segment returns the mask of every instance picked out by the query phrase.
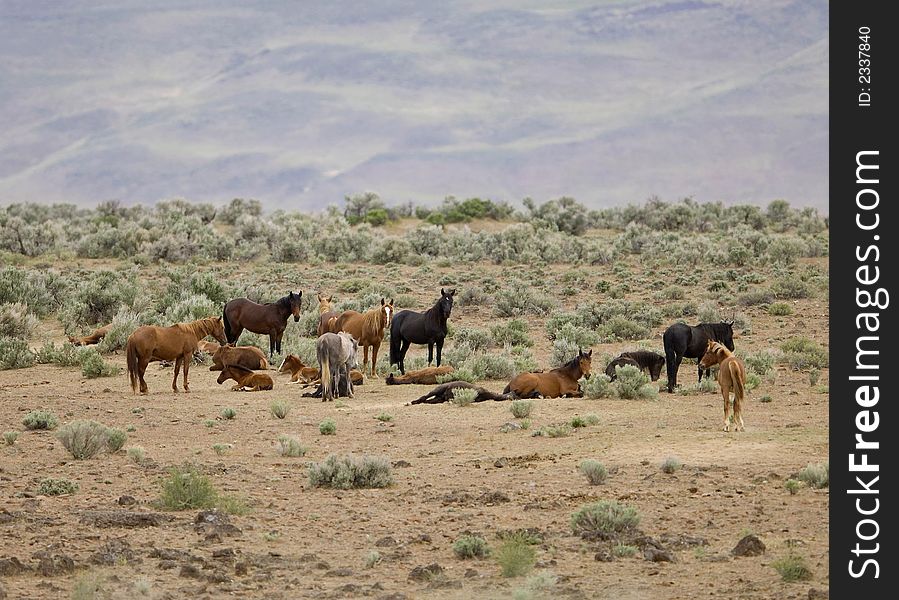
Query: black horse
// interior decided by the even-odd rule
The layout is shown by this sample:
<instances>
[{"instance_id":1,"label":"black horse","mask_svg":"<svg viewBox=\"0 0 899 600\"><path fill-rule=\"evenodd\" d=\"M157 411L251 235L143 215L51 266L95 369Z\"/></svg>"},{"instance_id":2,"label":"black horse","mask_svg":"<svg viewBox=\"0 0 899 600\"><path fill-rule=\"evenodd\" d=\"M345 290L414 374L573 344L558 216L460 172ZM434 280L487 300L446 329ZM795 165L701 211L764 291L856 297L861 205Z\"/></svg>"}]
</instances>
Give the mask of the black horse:
<instances>
[{"instance_id":1,"label":"black horse","mask_svg":"<svg viewBox=\"0 0 899 600\"><path fill-rule=\"evenodd\" d=\"M613 382L617 378L616 367L620 366L629 365L635 366L642 370L648 370L652 381L658 381L662 368L666 362L665 357L655 352L643 350L624 352L610 362L605 371L605 372Z\"/></svg>"},{"instance_id":2,"label":"black horse","mask_svg":"<svg viewBox=\"0 0 899 600\"><path fill-rule=\"evenodd\" d=\"M452 381L437 386L426 394L411 402L412 405L424 403L430 404L434 404L452 401L455 389L472 389L476 391L476 395L472 402L481 402L489 400L500 401L513 399L511 394L497 394L478 386L462 381Z\"/></svg>"},{"instance_id":3,"label":"black horse","mask_svg":"<svg viewBox=\"0 0 899 600\"><path fill-rule=\"evenodd\" d=\"M411 343L428 344L428 366L433 360L433 351L435 343L437 348L436 366L440 366L442 349L447 332L447 321L450 316L453 304L453 297L456 292L455 288L447 292L441 287L441 297L432 308L422 313L406 310L401 311L393 317L390 330L390 365L396 364L404 375L404 358Z\"/></svg>"},{"instance_id":4,"label":"black horse","mask_svg":"<svg viewBox=\"0 0 899 600\"><path fill-rule=\"evenodd\" d=\"M667 387L669 392L673 392L679 367L683 358L699 358L703 356L707 348L707 344L710 339L724 344L729 350L734 351L733 332L733 322L723 321L719 323L701 323L695 326L691 326L681 322L674 324L667 328L663 335L668 379ZM698 369L699 380L701 381L704 369L700 365Z\"/></svg>"},{"instance_id":5,"label":"black horse","mask_svg":"<svg viewBox=\"0 0 899 600\"><path fill-rule=\"evenodd\" d=\"M295 322L299 320L302 306L302 292L293 292L273 303L258 304L246 298L240 298L231 300L225 304L223 312L223 323L228 343L236 343L244 329L259 334L267 334L270 338L270 355L281 352L281 342L289 318L292 314Z\"/></svg>"}]
</instances>

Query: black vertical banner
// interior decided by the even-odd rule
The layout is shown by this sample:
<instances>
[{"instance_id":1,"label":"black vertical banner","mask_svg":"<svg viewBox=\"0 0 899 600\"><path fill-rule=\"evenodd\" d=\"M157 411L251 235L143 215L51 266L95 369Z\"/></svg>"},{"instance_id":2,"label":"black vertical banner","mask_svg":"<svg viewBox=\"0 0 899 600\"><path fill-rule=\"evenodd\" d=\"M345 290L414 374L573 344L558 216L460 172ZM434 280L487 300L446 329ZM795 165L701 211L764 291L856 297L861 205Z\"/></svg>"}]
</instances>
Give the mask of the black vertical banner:
<instances>
[{"instance_id":1,"label":"black vertical banner","mask_svg":"<svg viewBox=\"0 0 899 600\"><path fill-rule=\"evenodd\" d=\"M830 4L830 202L830 564L831 598L895 598L899 591L899 539L894 514L899 508L899 452L896 401L899 366L896 349L895 302L899 221L894 208L898 162L895 150L897 103L894 81L897 64L897 24L887 15L891 3L863 2L835 2Z\"/></svg>"}]
</instances>

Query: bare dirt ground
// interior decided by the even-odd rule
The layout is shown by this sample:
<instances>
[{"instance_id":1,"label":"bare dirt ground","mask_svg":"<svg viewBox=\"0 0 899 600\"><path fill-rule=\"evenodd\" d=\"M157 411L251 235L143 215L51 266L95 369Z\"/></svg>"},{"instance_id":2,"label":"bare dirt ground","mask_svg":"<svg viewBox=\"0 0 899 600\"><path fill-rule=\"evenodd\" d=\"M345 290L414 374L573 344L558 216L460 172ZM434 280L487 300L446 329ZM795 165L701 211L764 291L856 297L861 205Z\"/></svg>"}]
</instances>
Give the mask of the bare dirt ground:
<instances>
[{"instance_id":1,"label":"bare dirt ground","mask_svg":"<svg viewBox=\"0 0 899 600\"><path fill-rule=\"evenodd\" d=\"M171 393L171 370L152 364L148 372L149 396L133 396L124 373L112 378L84 379L79 370L45 366L0 373L0 430L23 430L15 445L0 447L0 588L11 598L62 598L86 577L100 576L100 598L497 598L522 597L527 578L502 578L494 558L459 560L452 552L452 542L466 531L483 535L495 549L498 531L534 527L541 536L534 573L549 572L558 579L547 595L571 598L662 599L699 598L806 598L810 588L828 588L828 490L803 489L790 496L783 481L808 463L827 462L828 395L809 385L808 375L779 366L776 377L748 394L745 433L720 432L721 402L719 394L661 395L658 400L536 399L530 430L499 431L512 418L508 402L406 406L431 386L387 386L380 380L366 381L353 400L326 404L304 397L279 374L273 392L233 393L202 366L191 368L191 394ZM641 530L671 550L675 562L649 562L641 555L604 562L595 557L606 547L571 533L570 517L580 506L601 499L614 499L638 508ZM164 512L153 506L168 468L189 461L200 465L221 491L246 498L253 510L224 524L195 524L198 511ZM119 428L133 427L126 446L143 446L148 460L139 466L122 452L74 461L50 432L24 431L21 418L37 407L52 410L62 422L85 417ZM737 349L777 348L785 340L801 334L827 344L828 304L820 292L816 298L792 302L794 314L778 318L751 307L752 334L736 337ZM386 455L394 464L391 488L341 491L310 488L305 466L335 453ZM810 582L784 583L770 563L792 551L805 557L814 574ZM532 437L532 430L592 412L600 422L560 438ZM35 494L39 481L47 477L71 479L81 487L75 495L50 497ZM612 471L605 485L591 486L576 468L586 458L599 459ZM486 326L495 320L488 308L458 308L451 319L458 326ZM295 435L310 449L304 458L283 458L274 449L276 437L283 433ZM760 557L733 557L730 550L750 531L768 547ZM540 318L530 323L538 362L546 367L550 347ZM293 408L284 421L273 418L268 408L273 400L287 400ZM413 568L436 563L444 569L441 576L410 579ZM432 283L417 293L420 311L431 305L439 286ZM670 455L684 463L674 474L663 474L659 465ZM317 425L328 416L337 423L337 435L321 436ZM634 344L595 345L595 352L613 354ZM680 381L692 384L696 367L682 365ZM570 307L597 294L585 291L562 302ZM653 330L652 347L660 351L663 326ZM221 457L211 449L216 442L234 445ZM592 277L606 275L607 267L585 267ZM237 409L233 421L219 417L224 407ZM381 556L376 565L365 565L372 550ZM374 418L384 411L394 418L386 424ZM484 383L498 392L506 381ZM122 354L109 359L125 368ZM410 356L427 350L413 346Z\"/></svg>"}]
</instances>

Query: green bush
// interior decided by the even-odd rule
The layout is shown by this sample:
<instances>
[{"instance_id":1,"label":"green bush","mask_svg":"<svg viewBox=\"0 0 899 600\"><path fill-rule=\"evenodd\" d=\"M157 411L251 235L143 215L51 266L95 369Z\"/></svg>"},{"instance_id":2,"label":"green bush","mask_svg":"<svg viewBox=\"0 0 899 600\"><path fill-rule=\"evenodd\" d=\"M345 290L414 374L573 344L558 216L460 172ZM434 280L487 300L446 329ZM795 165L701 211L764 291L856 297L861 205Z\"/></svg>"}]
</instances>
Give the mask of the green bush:
<instances>
[{"instance_id":1,"label":"green bush","mask_svg":"<svg viewBox=\"0 0 899 600\"><path fill-rule=\"evenodd\" d=\"M22 422L26 429L31 430L51 430L56 428L58 424L58 419L51 411L35 410L30 412L24 417Z\"/></svg>"},{"instance_id":2,"label":"green bush","mask_svg":"<svg viewBox=\"0 0 899 600\"><path fill-rule=\"evenodd\" d=\"M3 438L5 443L10 446L14 444L18 438L19 434L19 431L7 431L3 433Z\"/></svg>"},{"instance_id":3,"label":"green bush","mask_svg":"<svg viewBox=\"0 0 899 600\"><path fill-rule=\"evenodd\" d=\"M588 379L585 378L580 381L581 389L586 397L595 399L602 398L610 398L614 397L616 393L614 385L606 374L603 373L594 374Z\"/></svg>"},{"instance_id":4,"label":"green bush","mask_svg":"<svg viewBox=\"0 0 899 600\"><path fill-rule=\"evenodd\" d=\"M530 347L534 343L529 339L527 325L522 319L513 319L504 324L497 324L492 326L490 331L495 344L502 346L508 345L513 346L525 346Z\"/></svg>"},{"instance_id":5,"label":"green bush","mask_svg":"<svg viewBox=\"0 0 899 600\"><path fill-rule=\"evenodd\" d=\"M519 281L519 285L511 284L496 292L494 300L494 310L496 315L500 317L517 317L526 315L545 316L556 304L554 299L542 293L532 291L530 285Z\"/></svg>"},{"instance_id":6,"label":"green bush","mask_svg":"<svg viewBox=\"0 0 899 600\"><path fill-rule=\"evenodd\" d=\"M586 505L573 514L571 521L571 527L575 533L586 539L610 539L621 533L631 530L639 524L640 517L636 509L630 506L620 504L616 501L603 500Z\"/></svg>"},{"instance_id":7,"label":"green bush","mask_svg":"<svg viewBox=\"0 0 899 600\"><path fill-rule=\"evenodd\" d=\"M599 485L605 482L608 476L608 472L606 468L601 462L590 459L585 459L580 463L579 468L580 472L585 475L588 481L592 485Z\"/></svg>"},{"instance_id":8,"label":"green bush","mask_svg":"<svg viewBox=\"0 0 899 600\"><path fill-rule=\"evenodd\" d=\"M649 376L644 373L637 367L633 365L624 365L616 367L616 373L617 377L614 383L618 397L622 399L652 399L656 398L658 393L656 388L651 384Z\"/></svg>"},{"instance_id":9,"label":"green bush","mask_svg":"<svg viewBox=\"0 0 899 600\"><path fill-rule=\"evenodd\" d=\"M319 430L321 435L334 435L336 432L336 424L333 419L327 418L321 422L319 426Z\"/></svg>"},{"instance_id":10,"label":"green bush","mask_svg":"<svg viewBox=\"0 0 899 600\"><path fill-rule=\"evenodd\" d=\"M108 377L117 375L120 371L119 367L111 363L105 361L99 353L95 349L91 348L81 352L80 354L82 371L82 375L88 378Z\"/></svg>"},{"instance_id":11,"label":"green bush","mask_svg":"<svg viewBox=\"0 0 899 600\"><path fill-rule=\"evenodd\" d=\"M483 558L489 554L489 549L486 540L482 537L474 535L463 535L454 542L453 547L453 551L457 557L461 559L478 558Z\"/></svg>"},{"instance_id":12,"label":"green bush","mask_svg":"<svg viewBox=\"0 0 899 600\"><path fill-rule=\"evenodd\" d=\"M798 479L810 487L821 489L829 486L829 464L812 464L810 463L798 473Z\"/></svg>"},{"instance_id":13,"label":"green bush","mask_svg":"<svg viewBox=\"0 0 899 600\"><path fill-rule=\"evenodd\" d=\"M470 405L474 400L477 394L476 390L468 388L457 388L453 390L452 403L461 407Z\"/></svg>"},{"instance_id":14,"label":"green bush","mask_svg":"<svg viewBox=\"0 0 899 600\"><path fill-rule=\"evenodd\" d=\"M233 420L237 414L236 410L230 407L227 407L222 409L220 413L221 417L225 420Z\"/></svg>"},{"instance_id":15,"label":"green bush","mask_svg":"<svg viewBox=\"0 0 899 600\"><path fill-rule=\"evenodd\" d=\"M829 363L829 358L827 350L817 343L805 337L797 337L784 342L781 347L783 354L782 360L794 370L808 370L814 368L820 369L828 367Z\"/></svg>"},{"instance_id":16,"label":"green bush","mask_svg":"<svg viewBox=\"0 0 899 600\"><path fill-rule=\"evenodd\" d=\"M34 365L36 359L35 355L30 349L27 342L21 339L5 337L0 337L0 370L4 370L26 368Z\"/></svg>"},{"instance_id":17,"label":"green bush","mask_svg":"<svg viewBox=\"0 0 899 600\"><path fill-rule=\"evenodd\" d=\"M466 344L473 352L477 352L485 350L493 345L493 341L491 333L485 330L476 328L457 328L453 335L453 339L456 344Z\"/></svg>"},{"instance_id":18,"label":"green bush","mask_svg":"<svg viewBox=\"0 0 899 600\"><path fill-rule=\"evenodd\" d=\"M102 354L114 352L125 348L128 338L141 324L141 315L126 308L121 308L113 318L110 324L110 329L97 346L97 351Z\"/></svg>"},{"instance_id":19,"label":"green bush","mask_svg":"<svg viewBox=\"0 0 899 600\"><path fill-rule=\"evenodd\" d=\"M672 474L678 470L682 467L681 461L677 458L672 456L667 458L661 465L661 469L664 473L668 474Z\"/></svg>"},{"instance_id":20,"label":"green bush","mask_svg":"<svg viewBox=\"0 0 899 600\"><path fill-rule=\"evenodd\" d=\"M111 453L116 453L123 447L126 442L128 437L126 432L117 428L107 428L107 450Z\"/></svg>"},{"instance_id":21,"label":"green bush","mask_svg":"<svg viewBox=\"0 0 899 600\"><path fill-rule=\"evenodd\" d=\"M764 350L753 354L746 355L743 359L747 367L750 371L762 376L766 375L773 370L779 356L774 352L768 350Z\"/></svg>"},{"instance_id":22,"label":"green bush","mask_svg":"<svg viewBox=\"0 0 899 600\"><path fill-rule=\"evenodd\" d=\"M501 569L501 573L503 577L516 577L524 575L531 571L536 561L536 552L532 545L526 540L518 536L510 536L505 539L495 554L495 558Z\"/></svg>"},{"instance_id":23,"label":"green bush","mask_svg":"<svg viewBox=\"0 0 899 600\"><path fill-rule=\"evenodd\" d=\"M784 581L788 582L801 581L811 579L812 573L803 557L791 553L787 556L776 560L771 563L774 568L781 576Z\"/></svg>"},{"instance_id":24,"label":"green bush","mask_svg":"<svg viewBox=\"0 0 899 600\"><path fill-rule=\"evenodd\" d=\"M748 306L769 305L769 313L771 304L774 300L774 294L770 290L762 289L748 292L740 296L737 301L741 306Z\"/></svg>"},{"instance_id":25,"label":"green bush","mask_svg":"<svg viewBox=\"0 0 899 600\"><path fill-rule=\"evenodd\" d=\"M162 491L160 499L161 507L170 510L207 509L216 507L218 501L218 494L209 478L202 474L195 466L172 467L167 478L162 481Z\"/></svg>"},{"instance_id":26,"label":"green bush","mask_svg":"<svg viewBox=\"0 0 899 600\"><path fill-rule=\"evenodd\" d=\"M789 315L793 313L793 309L789 304L781 302L777 302L769 305L768 308L768 313L773 316L785 316Z\"/></svg>"},{"instance_id":27,"label":"green bush","mask_svg":"<svg viewBox=\"0 0 899 600\"><path fill-rule=\"evenodd\" d=\"M377 457L366 455L359 457L352 455L339 456L331 454L321 463L311 463L308 470L310 484L314 487L328 487L342 489L375 488L383 488L392 484L391 464L386 457Z\"/></svg>"},{"instance_id":28,"label":"green bush","mask_svg":"<svg viewBox=\"0 0 899 600\"><path fill-rule=\"evenodd\" d=\"M510 405L510 410L515 418L524 418L530 416L534 403L530 400L513 400Z\"/></svg>"},{"instance_id":29,"label":"green bush","mask_svg":"<svg viewBox=\"0 0 899 600\"><path fill-rule=\"evenodd\" d=\"M6 303L0 305L0 338L14 338L24 340L29 340L38 324L38 319L35 315L31 313L26 305L21 303Z\"/></svg>"},{"instance_id":30,"label":"green bush","mask_svg":"<svg viewBox=\"0 0 899 600\"><path fill-rule=\"evenodd\" d=\"M800 299L809 297L811 294L811 288L807 283L795 277L785 277L774 282L771 289L775 296L779 299Z\"/></svg>"},{"instance_id":31,"label":"green bush","mask_svg":"<svg viewBox=\"0 0 899 600\"><path fill-rule=\"evenodd\" d=\"M55 435L76 460L89 459L107 447L107 441L109 437L109 431L107 427L93 420L74 420L63 425Z\"/></svg>"},{"instance_id":32,"label":"green bush","mask_svg":"<svg viewBox=\"0 0 899 600\"><path fill-rule=\"evenodd\" d=\"M270 411L273 416L279 419L285 419L290 410L290 406L287 402L281 401L273 401L270 406Z\"/></svg>"},{"instance_id":33,"label":"green bush","mask_svg":"<svg viewBox=\"0 0 899 600\"><path fill-rule=\"evenodd\" d=\"M144 448L139 446L134 446L127 449L127 455L130 460L138 464L143 463L146 457L146 454Z\"/></svg>"},{"instance_id":34,"label":"green bush","mask_svg":"<svg viewBox=\"0 0 899 600\"><path fill-rule=\"evenodd\" d=\"M46 478L41 481L37 493L40 495L49 496L72 495L78 491L79 485L67 479L60 479Z\"/></svg>"},{"instance_id":35,"label":"green bush","mask_svg":"<svg viewBox=\"0 0 899 600\"><path fill-rule=\"evenodd\" d=\"M301 457L305 455L308 450L305 446L304 447L296 437L283 434L278 436L276 448L280 456L289 457Z\"/></svg>"},{"instance_id":36,"label":"green bush","mask_svg":"<svg viewBox=\"0 0 899 600\"><path fill-rule=\"evenodd\" d=\"M786 480L784 486L788 491L791 495L795 495L799 490L802 486L801 482L795 479L789 478L791 479Z\"/></svg>"}]
</instances>

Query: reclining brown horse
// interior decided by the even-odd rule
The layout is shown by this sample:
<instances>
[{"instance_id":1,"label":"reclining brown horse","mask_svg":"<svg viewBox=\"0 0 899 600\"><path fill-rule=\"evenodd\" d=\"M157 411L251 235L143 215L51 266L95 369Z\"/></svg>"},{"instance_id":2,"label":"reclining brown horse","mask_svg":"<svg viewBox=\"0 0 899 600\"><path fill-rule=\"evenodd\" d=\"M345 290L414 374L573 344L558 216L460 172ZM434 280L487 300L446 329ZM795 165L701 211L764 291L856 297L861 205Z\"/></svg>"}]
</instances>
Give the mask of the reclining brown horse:
<instances>
[{"instance_id":1,"label":"reclining brown horse","mask_svg":"<svg viewBox=\"0 0 899 600\"><path fill-rule=\"evenodd\" d=\"M198 350L206 353L210 355L214 355L219 349L221 345L215 342L211 342L206 340L200 340L198 343Z\"/></svg>"},{"instance_id":2,"label":"reclining brown horse","mask_svg":"<svg viewBox=\"0 0 899 600\"><path fill-rule=\"evenodd\" d=\"M300 358L292 354L285 358L279 368L279 373L291 373L291 381L287 384L314 384L320 381L320 373L319 369L305 365ZM362 372L355 369L350 370L351 379L354 386L364 384L364 376Z\"/></svg>"},{"instance_id":3,"label":"reclining brown horse","mask_svg":"<svg viewBox=\"0 0 899 600\"><path fill-rule=\"evenodd\" d=\"M258 348L254 346L246 346L236 347L229 344L220 347L212 356L213 365L209 367L209 371L222 371L225 365L236 365L248 369L255 370L257 369L266 370L270 368L269 364L264 353Z\"/></svg>"},{"instance_id":4,"label":"reclining brown horse","mask_svg":"<svg viewBox=\"0 0 899 600\"><path fill-rule=\"evenodd\" d=\"M91 334L81 337L69 337L69 342L76 346L94 345L99 343L109 332L113 324L108 324L106 325L94 330Z\"/></svg>"},{"instance_id":5,"label":"reclining brown horse","mask_svg":"<svg viewBox=\"0 0 899 600\"><path fill-rule=\"evenodd\" d=\"M252 370L238 365L225 365L216 382L220 384L229 379L234 379L238 383L231 388L232 391L261 391L273 389L273 380L269 375L262 373L256 373Z\"/></svg>"},{"instance_id":6,"label":"reclining brown horse","mask_svg":"<svg viewBox=\"0 0 899 600\"><path fill-rule=\"evenodd\" d=\"M592 349L586 353L580 350L578 355L566 364L547 372L527 372L516 375L503 391L504 395L509 393L518 398L529 398L542 397L546 398L567 397L582 397L583 393L580 389L578 381L581 377L589 378L591 369Z\"/></svg>"},{"instance_id":7,"label":"reclining brown horse","mask_svg":"<svg viewBox=\"0 0 899 600\"><path fill-rule=\"evenodd\" d=\"M392 373L387 376L386 381L386 385L416 384L429 385L435 385L439 376L454 372L453 366L442 366L440 367L428 367L418 370L408 372L404 375L396 375Z\"/></svg>"}]
</instances>

